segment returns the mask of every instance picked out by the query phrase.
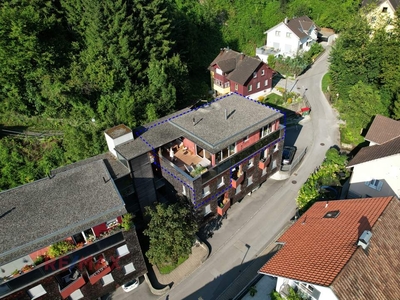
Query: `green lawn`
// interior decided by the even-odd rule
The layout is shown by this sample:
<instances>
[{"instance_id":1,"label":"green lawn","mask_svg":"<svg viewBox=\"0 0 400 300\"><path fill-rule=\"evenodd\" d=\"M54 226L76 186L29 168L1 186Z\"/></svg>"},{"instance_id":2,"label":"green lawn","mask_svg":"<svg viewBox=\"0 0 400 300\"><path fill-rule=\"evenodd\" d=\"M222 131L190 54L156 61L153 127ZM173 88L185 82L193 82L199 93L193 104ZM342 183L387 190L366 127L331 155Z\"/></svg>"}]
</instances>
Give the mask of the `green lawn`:
<instances>
[{"instance_id":1,"label":"green lawn","mask_svg":"<svg viewBox=\"0 0 400 300\"><path fill-rule=\"evenodd\" d=\"M159 267L159 270L161 274L168 274L178 267L181 264L185 261L186 261L188 257L180 257L177 264L171 264L165 265L161 267Z\"/></svg>"},{"instance_id":2,"label":"green lawn","mask_svg":"<svg viewBox=\"0 0 400 300\"><path fill-rule=\"evenodd\" d=\"M328 88L331 84L331 78L329 73L327 73L323 76L321 84L322 86L322 90L324 93L328 92Z\"/></svg>"},{"instance_id":3,"label":"green lawn","mask_svg":"<svg viewBox=\"0 0 400 300\"><path fill-rule=\"evenodd\" d=\"M277 94L273 93L270 93L263 101L263 103L268 103L276 105L282 105L284 102L283 97Z\"/></svg>"}]
</instances>

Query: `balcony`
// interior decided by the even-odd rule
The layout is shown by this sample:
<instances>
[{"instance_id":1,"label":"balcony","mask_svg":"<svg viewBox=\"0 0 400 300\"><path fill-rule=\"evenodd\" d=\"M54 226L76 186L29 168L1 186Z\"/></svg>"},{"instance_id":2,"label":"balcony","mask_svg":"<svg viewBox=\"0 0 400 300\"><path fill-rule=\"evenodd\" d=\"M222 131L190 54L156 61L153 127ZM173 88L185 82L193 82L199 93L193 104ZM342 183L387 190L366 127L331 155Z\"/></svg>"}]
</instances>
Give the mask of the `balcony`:
<instances>
[{"instance_id":1,"label":"balcony","mask_svg":"<svg viewBox=\"0 0 400 300\"><path fill-rule=\"evenodd\" d=\"M227 211L231 204L230 199L226 198L218 205L217 209L217 213L221 216L224 216L226 211Z\"/></svg>"},{"instance_id":2,"label":"balcony","mask_svg":"<svg viewBox=\"0 0 400 300\"><path fill-rule=\"evenodd\" d=\"M59 287L60 293L63 299L65 299L69 296L75 291L81 288L86 283L80 272L76 269L71 269L73 270L68 270L56 276L57 280L59 283Z\"/></svg>"},{"instance_id":3,"label":"balcony","mask_svg":"<svg viewBox=\"0 0 400 300\"><path fill-rule=\"evenodd\" d=\"M88 273L90 284L94 284L102 278L102 277L111 272L111 268L108 263L105 259L103 254L101 254L94 257L86 262L85 267Z\"/></svg>"},{"instance_id":4,"label":"balcony","mask_svg":"<svg viewBox=\"0 0 400 300\"><path fill-rule=\"evenodd\" d=\"M244 179L244 173L240 171L241 172L237 171L237 172L232 174L232 178L231 181L232 187L236 189L243 181Z\"/></svg>"},{"instance_id":5,"label":"balcony","mask_svg":"<svg viewBox=\"0 0 400 300\"><path fill-rule=\"evenodd\" d=\"M269 165L271 158L271 156L267 157L269 158L265 158L259 161L259 169L263 170Z\"/></svg>"}]
</instances>

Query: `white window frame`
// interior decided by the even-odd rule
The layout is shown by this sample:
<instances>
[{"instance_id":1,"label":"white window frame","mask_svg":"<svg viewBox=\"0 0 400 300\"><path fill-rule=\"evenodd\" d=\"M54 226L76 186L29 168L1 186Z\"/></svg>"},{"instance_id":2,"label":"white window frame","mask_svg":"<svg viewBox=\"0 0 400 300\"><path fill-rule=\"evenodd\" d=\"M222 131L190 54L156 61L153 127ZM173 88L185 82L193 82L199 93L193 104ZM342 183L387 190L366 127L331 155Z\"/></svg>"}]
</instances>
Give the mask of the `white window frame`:
<instances>
[{"instance_id":1,"label":"white window frame","mask_svg":"<svg viewBox=\"0 0 400 300\"><path fill-rule=\"evenodd\" d=\"M235 91L239 90L238 89L238 85L239 84L235 83Z\"/></svg>"},{"instance_id":2,"label":"white window frame","mask_svg":"<svg viewBox=\"0 0 400 300\"><path fill-rule=\"evenodd\" d=\"M210 193L210 186L208 185L204 187L203 188L203 193L202 191L203 195L203 198L209 195Z\"/></svg>"},{"instance_id":3,"label":"white window frame","mask_svg":"<svg viewBox=\"0 0 400 300\"><path fill-rule=\"evenodd\" d=\"M291 33L290 32L286 32L286 36L287 38L291 38Z\"/></svg>"},{"instance_id":4,"label":"white window frame","mask_svg":"<svg viewBox=\"0 0 400 300\"><path fill-rule=\"evenodd\" d=\"M265 86L268 86L268 79L266 79L265 82Z\"/></svg>"},{"instance_id":5,"label":"white window frame","mask_svg":"<svg viewBox=\"0 0 400 300\"><path fill-rule=\"evenodd\" d=\"M265 74L265 70L261 70L261 76L264 76Z\"/></svg>"},{"instance_id":6,"label":"white window frame","mask_svg":"<svg viewBox=\"0 0 400 300\"><path fill-rule=\"evenodd\" d=\"M275 32L275 36L280 36L280 31L276 30Z\"/></svg>"},{"instance_id":7,"label":"white window frame","mask_svg":"<svg viewBox=\"0 0 400 300\"><path fill-rule=\"evenodd\" d=\"M366 185L372 189L374 189L378 191L381 191L383 185L383 181L375 179L371 179L373 180L367 181L365 182L365 186Z\"/></svg>"},{"instance_id":8,"label":"white window frame","mask_svg":"<svg viewBox=\"0 0 400 300\"><path fill-rule=\"evenodd\" d=\"M137 270L135 268L132 261L131 263L128 264L123 267L124 274L127 275Z\"/></svg>"},{"instance_id":9,"label":"white window frame","mask_svg":"<svg viewBox=\"0 0 400 300\"><path fill-rule=\"evenodd\" d=\"M251 92L252 90L252 85L251 83L248 87L248 91Z\"/></svg>"},{"instance_id":10,"label":"white window frame","mask_svg":"<svg viewBox=\"0 0 400 300\"><path fill-rule=\"evenodd\" d=\"M186 195L186 188L184 184L182 184L182 194L185 195Z\"/></svg>"},{"instance_id":11,"label":"white window frame","mask_svg":"<svg viewBox=\"0 0 400 300\"><path fill-rule=\"evenodd\" d=\"M277 168L277 162L278 161L274 160L272 162L271 170L275 170L273 169Z\"/></svg>"},{"instance_id":12,"label":"white window frame","mask_svg":"<svg viewBox=\"0 0 400 300\"><path fill-rule=\"evenodd\" d=\"M27 291L28 294L31 298L31 300L37 299L42 296L48 293L46 291L44 288L41 284L38 285L32 288Z\"/></svg>"},{"instance_id":13,"label":"white window frame","mask_svg":"<svg viewBox=\"0 0 400 300\"><path fill-rule=\"evenodd\" d=\"M248 134L244 139L243 141L245 142L249 141L250 137Z\"/></svg>"},{"instance_id":14,"label":"white window frame","mask_svg":"<svg viewBox=\"0 0 400 300\"><path fill-rule=\"evenodd\" d=\"M253 78L257 78L257 72L254 72L253 74Z\"/></svg>"},{"instance_id":15,"label":"white window frame","mask_svg":"<svg viewBox=\"0 0 400 300\"><path fill-rule=\"evenodd\" d=\"M224 184L224 178L222 175L221 177L217 179L217 188L219 188L223 186ZM218 184L219 179L220 181Z\"/></svg>"},{"instance_id":16,"label":"white window frame","mask_svg":"<svg viewBox=\"0 0 400 300\"><path fill-rule=\"evenodd\" d=\"M248 168L250 168L254 166L254 157L252 158L250 158L248 162Z\"/></svg>"},{"instance_id":17,"label":"white window frame","mask_svg":"<svg viewBox=\"0 0 400 300\"><path fill-rule=\"evenodd\" d=\"M249 187L252 183L253 185L253 175L252 175L248 177L248 181L247 184Z\"/></svg>"},{"instance_id":18,"label":"white window frame","mask_svg":"<svg viewBox=\"0 0 400 300\"><path fill-rule=\"evenodd\" d=\"M130 253L129 249L126 244L122 246L121 246L116 249L117 255L118 257L122 257Z\"/></svg>"},{"instance_id":19,"label":"white window frame","mask_svg":"<svg viewBox=\"0 0 400 300\"><path fill-rule=\"evenodd\" d=\"M103 286L105 286L115 281L114 280L114 279L111 273L110 273L106 275L101 278L101 279Z\"/></svg>"},{"instance_id":20,"label":"white window frame","mask_svg":"<svg viewBox=\"0 0 400 300\"><path fill-rule=\"evenodd\" d=\"M279 145L277 144L276 143L273 147L273 153L274 153L279 150Z\"/></svg>"},{"instance_id":21,"label":"white window frame","mask_svg":"<svg viewBox=\"0 0 400 300\"><path fill-rule=\"evenodd\" d=\"M260 87L260 82L257 82L257 89L261 88Z\"/></svg>"},{"instance_id":22,"label":"white window frame","mask_svg":"<svg viewBox=\"0 0 400 300\"><path fill-rule=\"evenodd\" d=\"M206 216L211 213L211 204L209 204L205 206L204 209L204 216Z\"/></svg>"}]
</instances>

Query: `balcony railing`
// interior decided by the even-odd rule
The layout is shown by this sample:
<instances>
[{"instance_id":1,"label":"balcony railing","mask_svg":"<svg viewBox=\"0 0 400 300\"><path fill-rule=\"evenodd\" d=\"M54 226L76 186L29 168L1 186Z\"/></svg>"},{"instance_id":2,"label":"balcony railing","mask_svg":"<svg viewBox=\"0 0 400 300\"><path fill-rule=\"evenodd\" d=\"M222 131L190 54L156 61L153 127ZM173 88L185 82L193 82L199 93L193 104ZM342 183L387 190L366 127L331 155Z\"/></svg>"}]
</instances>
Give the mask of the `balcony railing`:
<instances>
[{"instance_id":1,"label":"balcony railing","mask_svg":"<svg viewBox=\"0 0 400 300\"><path fill-rule=\"evenodd\" d=\"M86 284L86 283L83 277L82 278L82 274L79 274L79 276L77 279L73 279L73 278L67 280L69 281L64 284L64 287L60 286L60 293L63 299L64 299L71 295L72 293L80 288Z\"/></svg>"},{"instance_id":2,"label":"balcony railing","mask_svg":"<svg viewBox=\"0 0 400 300\"><path fill-rule=\"evenodd\" d=\"M278 140L281 136L281 129L283 129L283 125L279 127L281 128L277 130L263 138L254 144L243 150L229 157L229 158L213 168L209 169L206 173L202 174L203 184L207 182L240 162L244 160L262 148L267 147L274 142Z\"/></svg>"},{"instance_id":3,"label":"balcony railing","mask_svg":"<svg viewBox=\"0 0 400 300\"><path fill-rule=\"evenodd\" d=\"M229 198L224 205L222 202L217 208L217 212L220 216L224 216L225 212L227 211L230 206L230 203Z\"/></svg>"},{"instance_id":4,"label":"balcony railing","mask_svg":"<svg viewBox=\"0 0 400 300\"><path fill-rule=\"evenodd\" d=\"M100 255L94 263L93 259L89 260L85 267L88 273L90 283L93 284L100 280L103 276L111 272L111 268L108 263L105 259L103 255Z\"/></svg>"},{"instance_id":5,"label":"balcony railing","mask_svg":"<svg viewBox=\"0 0 400 300\"><path fill-rule=\"evenodd\" d=\"M122 231L111 232L110 235L96 240L94 242L83 247L72 251L63 256L46 262L36 267L30 271L7 281L2 285L6 286L0 290L0 297L10 294L31 284L49 276L57 273L61 270L70 267L79 263L83 260L115 246L125 241Z\"/></svg>"}]
</instances>

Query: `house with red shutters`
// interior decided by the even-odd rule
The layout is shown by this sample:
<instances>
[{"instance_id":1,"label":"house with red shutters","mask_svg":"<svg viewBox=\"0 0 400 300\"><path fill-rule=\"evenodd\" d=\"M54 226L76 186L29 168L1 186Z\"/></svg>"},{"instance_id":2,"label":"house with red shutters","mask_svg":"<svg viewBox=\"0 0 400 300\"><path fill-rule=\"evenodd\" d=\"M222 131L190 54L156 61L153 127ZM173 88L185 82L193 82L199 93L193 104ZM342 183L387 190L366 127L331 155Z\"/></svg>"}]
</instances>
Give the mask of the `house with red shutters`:
<instances>
[{"instance_id":1,"label":"house with red shutters","mask_svg":"<svg viewBox=\"0 0 400 300\"><path fill-rule=\"evenodd\" d=\"M256 100L260 97L270 92L272 88L272 77L274 72L267 64L257 57L251 57L228 48L223 48L218 55L212 62L209 67L211 78L211 83L213 90L215 96L225 95L231 92L235 92Z\"/></svg>"}]
</instances>

